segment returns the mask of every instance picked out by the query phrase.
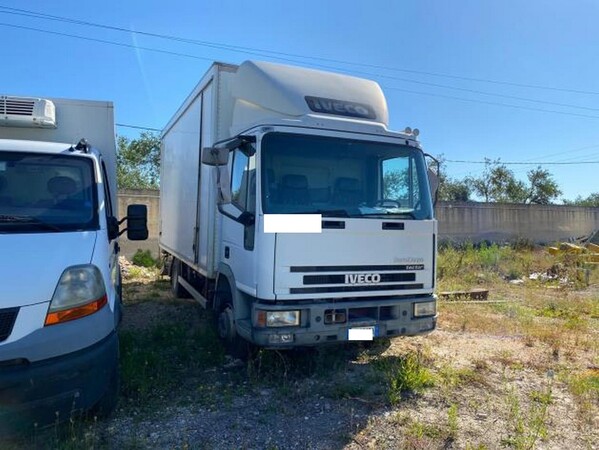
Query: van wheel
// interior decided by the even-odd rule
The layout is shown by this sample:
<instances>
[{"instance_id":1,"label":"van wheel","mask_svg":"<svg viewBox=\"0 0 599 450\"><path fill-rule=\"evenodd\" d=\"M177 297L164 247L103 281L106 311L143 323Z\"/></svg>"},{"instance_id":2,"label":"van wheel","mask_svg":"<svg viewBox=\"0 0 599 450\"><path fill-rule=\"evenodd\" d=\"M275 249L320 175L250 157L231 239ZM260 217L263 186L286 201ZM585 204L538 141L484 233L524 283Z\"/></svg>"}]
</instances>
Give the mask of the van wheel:
<instances>
[{"instance_id":1,"label":"van wheel","mask_svg":"<svg viewBox=\"0 0 599 450\"><path fill-rule=\"evenodd\" d=\"M91 415L101 418L105 418L110 417L117 405L120 388L120 379L118 365L116 365L112 372L109 383L103 395L97 403L93 406L89 412Z\"/></svg>"},{"instance_id":2,"label":"van wheel","mask_svg":"<svg viewBox=\"0 0 599 450\"><path fill-rule=\"evenodd\" d=\"M181 263L178 259L173 259L171 270L171 290L173 294L176 298L189 298L190 294L187 291L179 282L178 278L181 273Z\"/></svg>"}]
</instances>

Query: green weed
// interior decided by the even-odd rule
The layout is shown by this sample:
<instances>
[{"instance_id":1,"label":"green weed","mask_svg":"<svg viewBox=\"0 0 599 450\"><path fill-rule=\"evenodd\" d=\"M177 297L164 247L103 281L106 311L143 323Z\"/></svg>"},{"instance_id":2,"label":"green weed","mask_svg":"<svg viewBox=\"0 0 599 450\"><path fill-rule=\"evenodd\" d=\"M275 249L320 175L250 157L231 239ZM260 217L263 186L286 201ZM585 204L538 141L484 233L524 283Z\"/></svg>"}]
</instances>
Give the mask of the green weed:
<instances>
[{"instance_id":1,"label":"green weed","mask_svg":"<svg viewBox=\"0 0 599 450\"><path fill-rule=\"evenodd\" d=\"M378 359L373 362L373 367L382 372L387 380L388 386L388 400L393 405L398 404L401 400L404 393L417 393L422 392L425 388L433 386L435 378L431 371L423 365L422 354L410 353L404 356L388 356Z\"/></svg>"},{"instance_id":2,"label":"green weed","mask_svg":"<svg viewBox=\"0 0 599 450\"><path fill-rule=\"evenodd\" d=\"M157 260L153 258L150 250L144 250L138 249L132 258L132 263L137 266L149 268L157 266L158 262Z\"/></svg>"}]
</instances>

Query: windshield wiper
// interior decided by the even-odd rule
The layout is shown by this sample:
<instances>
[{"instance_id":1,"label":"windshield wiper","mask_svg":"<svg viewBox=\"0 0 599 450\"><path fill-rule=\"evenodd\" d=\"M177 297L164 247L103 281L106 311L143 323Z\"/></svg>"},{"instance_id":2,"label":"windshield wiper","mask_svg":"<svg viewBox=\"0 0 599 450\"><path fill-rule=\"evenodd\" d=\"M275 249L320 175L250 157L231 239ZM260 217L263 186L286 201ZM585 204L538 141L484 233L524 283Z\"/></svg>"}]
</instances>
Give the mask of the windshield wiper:
<instances>
[{"instance_id":1,"label":"windshield wiper","mask_svg":"<svg viewBox=\"0 0 599 450\"><path fill-rule=\"evenodd\" d=\"M343 209L330 210L318 209L318 210L309 211L295 212L291 214L319 214L323 217L351 217L347 210Z\"/></svg>"},{"instance_id":2,"label":"windshield wiper","mask_svg":"<svg viewBox=\"0 0 599 450\"><path fill-rule=\"evenodd\" d=\"M58 226L41 220L33 216L26 216L4 215L0 215L0 224L4 223L11 224L29 224L37 226L46 229L54 231L65 231Z\"/></svg>"},{"instance_id":3,"label":"windshield wiper","mask_svg":"<svg viewBox=\"0 0 599 450\"><path fill-rule=\"evenodd\" d=\"M391 211L385 210L387 211L383 211L368 213L363 213L362 216L375 216L379 215L384 216L390 215L397 216L408 216L412 219L417 219L417 218L413 211Z\"/></svg>"}]
</instances>

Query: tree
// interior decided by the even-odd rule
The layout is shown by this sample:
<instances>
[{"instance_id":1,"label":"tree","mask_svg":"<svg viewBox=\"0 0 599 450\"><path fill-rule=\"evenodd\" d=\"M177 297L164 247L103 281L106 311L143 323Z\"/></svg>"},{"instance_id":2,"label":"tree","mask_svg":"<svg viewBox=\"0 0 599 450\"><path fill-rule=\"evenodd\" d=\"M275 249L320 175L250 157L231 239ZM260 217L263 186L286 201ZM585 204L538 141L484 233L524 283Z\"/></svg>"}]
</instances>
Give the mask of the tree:
<instances>
[{"instance_id":1,"label":"tree","mask_svg":"<svg viewBox=\"0 0 599 450\"><path fill-rule=\"evenodd\" d=\"M562 193L557 184L548 170L539 167L527 172L528 184L515 178L514 173L498 160L494 161L485 158L485 169L480 177L469 177L469 182L475 193L487 202L538 204L549 204Z\"/></svg>"},{"instance_id":2,"label":"tree","mask_svg":"<svg viewBox=\"0 0 599 450\"><path fill-rule=\"evenodd\" d=\"M466 180L459 180L443 176L440 179L438 199L442 201L447 201L454 202L458 201L463 202L470 201L470 197L472 189Z\"/></svg>"},{"instance_id":3,"label":"tree","mask_svg":"<svg viewBox=\"0 0 599 450\"><path fill-rule=\"evenodd\" d=\"M494 202L505 203L509 202L516 203L524 203L526 198L526 191L524 183L516 179L512 171L498 160L493 161L485 157L485 168L480 177L469 177L468 181L474 192L486 202Z\"/></svg>"},{"instance_id":4,"label":"tree","mask_svg":"<svg viewBox=\"0 0 599 450\"><path fill-rule=\"evenodd\" d=\"M470 200L472 189L467 179L462 179L462 180L451 178L446 175L445 164L446 164L444 155L441 154L436 157L439 163L437 174L437 166L433 161L429 161L429 169L433 170L437 175L439 180L438 195L438 200L443 201L455 202L456 201L465 202Z\"/></svg>"},{"instance_id":5,"label":"tree","mask_svg":"<svg viewBox=\"0 0 599 450\"><path fill-rule=\"evenodd\" d=\"M535 169L529 171L527 175L530 185L527 189L527 195L525 203L536 204L550 204L552 200L556 199L562 193L557 184L548 170L540 168L540 166Z\"/></svg>"},{"instance_id":6,"label":"tree","mask_svg":"<svg viewBox=\"0 0 599 450\"><path fill-rule=\"evenodd\" d=\"M592 207L599 208L599 192L591 193L588 197L584 198L580 195L574 200L563 200L564 204L574 206Z\"/></svg>"},{"instance_id":7,"label":"tree","mask_svg":"<svg viewBox=\"0 0 599 450\"><path fill-rule=\"evenodd\" d=\"M132 140L123 136L119 136L117 140L118 145L117 162L117 181L119 189L157 189L159 186L160 164L160 139L156 134L149 132L142 132L138 138Z\"/></svg>"}]
</instances>

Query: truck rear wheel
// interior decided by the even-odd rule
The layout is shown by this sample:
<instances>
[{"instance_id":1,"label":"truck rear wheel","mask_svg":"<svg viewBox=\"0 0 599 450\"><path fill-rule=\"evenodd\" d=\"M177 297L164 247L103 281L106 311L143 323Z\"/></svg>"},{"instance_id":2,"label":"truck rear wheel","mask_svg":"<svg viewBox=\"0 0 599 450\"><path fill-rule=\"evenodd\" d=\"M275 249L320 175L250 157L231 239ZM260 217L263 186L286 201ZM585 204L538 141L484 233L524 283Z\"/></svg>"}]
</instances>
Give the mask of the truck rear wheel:
<instances>
[{"instance_id":1,"label":"truck rear wheel","mask_svg":"<svg viewBox=\"0 0 599 450\"><path fill-rule=\"evenodd\" d=\"M176 298L189 298L190 295L185 288L181 285L179 281L179 277L181 274L181 267L182 263L178 259L174 258L172 263L171 272L171 290L173 294Z\"/></svg>"}]
</instances>

